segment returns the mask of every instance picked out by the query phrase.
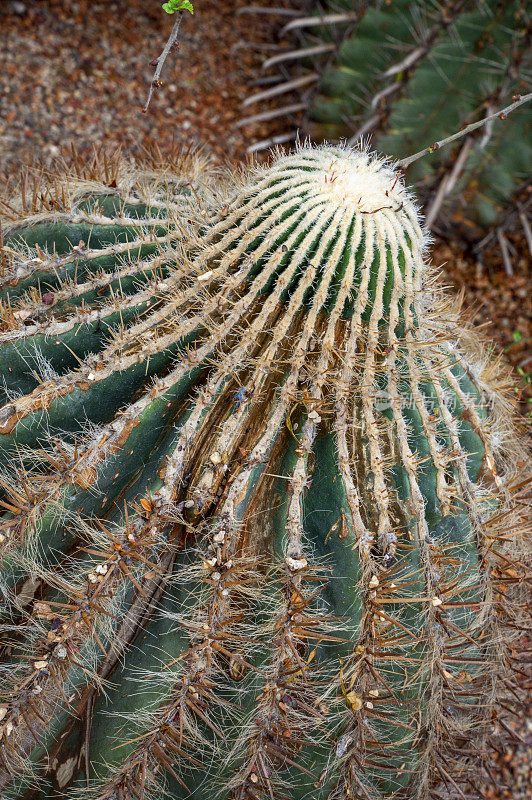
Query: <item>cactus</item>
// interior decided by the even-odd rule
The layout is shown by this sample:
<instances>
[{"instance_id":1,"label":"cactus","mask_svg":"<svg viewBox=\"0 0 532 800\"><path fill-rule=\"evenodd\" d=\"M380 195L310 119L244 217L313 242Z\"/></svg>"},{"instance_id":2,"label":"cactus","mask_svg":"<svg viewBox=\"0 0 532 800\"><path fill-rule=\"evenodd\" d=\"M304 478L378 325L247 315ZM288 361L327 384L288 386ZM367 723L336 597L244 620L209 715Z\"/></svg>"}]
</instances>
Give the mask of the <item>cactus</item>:
<instances>
[{"instance_id":1,"label":"cactus","mask_svg":"<svg viewBox=\"0 0 532 800\"><path fill-rule=\"evenodd\" d=\"M183 195L152 174L148 190L137 180L116 188L121 207L104 221L75 189L68 210L4 225L4 380L7 399L0 413L2 455L3 663L0 714L0 785L5 796L35 800L52 797L129 800L160 796L245 800L268 798L430 798L471 795L504 688L511 685L514 654L508 649L520 624L523 462L499 373L487 363L473 334L463 328L427 263L418 210L400 175L382 158L348 147L304 147L202 190L203 165L188 165L177 186L193 183L193 195ZM115 304L98 292L116 280ZM55 354L55 341L63 343L76 361ZM130 240L109 243L126 230Z\"/></svg>"},{"instance_id":2,"label":"cactus","mask_svg":"<svg viewBox=\"0 0 532 800\"><path fill-rule=\"evenodd\" d=\"M373 147L398 158L420 150L443 138L447 134L510 104L512 96L530 91L530 25L524 1L504 2L497 0L452 0L442 3L421 3L404 0L359 4L332 0L316 8L313 17L292 20L285 29L299 35L300 47L267 59L263 67L283 69L278 82L286 81L286 67L303 70L301 77L314 81L301 89L307 114L302 130L316 141L346 139L351 143L361 137L370 137ZM408 171L408 182L417 184L419 197L428 204L427 220L430 226L442 211L444 222L464 217L482 234L482 229L497 222L527 178L532 160L530 140L531 110L527 106L501 124L497 121L428 159L416 163ZM281 96L272 89L247 98L248 105L263 95ZM325 14L322 25L314 25L319 15Z\"/></svg>"}]
</instances>

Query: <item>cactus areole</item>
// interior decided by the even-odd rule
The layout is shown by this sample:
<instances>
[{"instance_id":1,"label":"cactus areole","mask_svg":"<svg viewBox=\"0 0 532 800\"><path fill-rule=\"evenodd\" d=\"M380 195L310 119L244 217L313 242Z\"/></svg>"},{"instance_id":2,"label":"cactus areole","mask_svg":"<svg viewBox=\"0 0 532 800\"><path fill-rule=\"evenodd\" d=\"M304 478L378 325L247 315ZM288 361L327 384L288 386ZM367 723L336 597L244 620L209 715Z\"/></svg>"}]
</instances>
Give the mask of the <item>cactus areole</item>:
<instances>
[{"instance_id":1,"label":"cactus areole","mask_svg":"<svg viewBox=\"0 0 532 800\"><path fill-rule=\"evenodd\" d=\"M425 243L415 203L392 165L362 149L304 146L220 184L206 182L206 166L189 157L170 172L123 173L112 187L65 180L61 211L36 209L3 225L0 447L2 459L2 682L0 700L0 780L3 796L31 800L53 797L128 800L156 797L239 800L369 800L473 796L502 690L510 681L506 651L517 617L515 596L522 525L517 472L522 462L500 381L470 332L464 331L424 257Z\"/></svg>"}]
</instances>

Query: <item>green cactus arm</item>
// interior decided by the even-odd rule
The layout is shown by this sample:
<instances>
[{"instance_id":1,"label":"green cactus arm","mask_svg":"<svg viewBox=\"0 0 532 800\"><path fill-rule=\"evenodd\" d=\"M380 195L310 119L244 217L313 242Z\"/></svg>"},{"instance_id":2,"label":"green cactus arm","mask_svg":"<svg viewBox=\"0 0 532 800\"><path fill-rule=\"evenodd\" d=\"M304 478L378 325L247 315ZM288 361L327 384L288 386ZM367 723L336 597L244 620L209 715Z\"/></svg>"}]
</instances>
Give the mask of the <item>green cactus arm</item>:
<instances>
[{"instance_id":1,"label":"green cactus arm","mask_svg":"<svg viewBox=\"0 0 532 800\"><path fill-rule=\"evenodd\" d=\"M98 194L91 191L86 198L77 201L77 209L88 214L99 212L101 216L116 218L124 218L138 220L141 225L143 220L157 217L164 219L168 217L172 210L169 204L160 200L152 199L147 202L143 199L128 197L122 197L118 194ZM181 189L183 198L190 194L190 189ZM183 209L187 204L183 202Z\"/></svg>"},{"instance_id":2,"label":"green cactus arm","mask_svg":"<svg viewBox=\"0 0 532 800\"><path fill-rule=\"evenodd\" d=\"M10 374L9 395L2 391L1 398L2 405L7 404L11 398L32 393L49 373L60 375L73 371L79 362L91 354L101 350L112 334L147 310L152 301L135 298L134 302L126 303L116 310L116 306L103 314L98 310L91 314L95 320L87 323L85 315L70 320L60 326L61 333L56 333L53 326L46 326L44 334L24 331L24 339L12 336L13 342L3 340L0 367L6 369Z\"/></svg>"},{"instance_id":3,"label":"green cactus arm","mask_svg":"<svg viewBox=\"0 0 532 800\"><path fill-rule=\"evenodd\" d=\"M108 621L108 649L95 668L100 683L117 671L121 676L119 683L113 677L100 698L99 682L87 683L87 676L77 676L75 707L69 716L60 713L46 732L46 752L36 748L30 756L37 763L49 751L55 752L55 766L46 758L48 786L54 790L73 791L77 778L85 785L85 777L79 778L79 770L85 771L88 763L84 758L78 763L79 754L83 752L86 724L90 725L92 742L91 755L94 769L91 779L98 775L103 779L107 765L121 760L128 747L116 749L116 743L132 737L131 724L139 728L139 719L124 723L124 715L144 707L144 714L139 714L145 723L148 716L145 700L148 694L151 698L151 705L156 706L156 699L170 684L171 671L163 674L157 686L146 683L146 675L142 677L143 695L133 690L139 679L137 671L144 670L154 675L162 658L161 651L165 652L165 661L169 661L186 649L183 637L175 633L172 613L180 597L182 602L190 598L191 589L174 576L175 585L170 584L172 572L184 566L190 557L178 555L175 566L163 563L167 573L156 565L160 562L147 552L138 551L140 574L136 575L136 585L128 584L126 574L118 612ZM161 492L170 499L176 493L171 481L165 481L157 474L161 461L172 457L177 442L182 441L180 431L167 430L144 463L126 491L121 491L122 507L115 501L108 517L115 541L120 541L120 533L126 520L126 536L137 536L136 530L169 532L174 528L179 531L177 517L174 525L163 517L171 510L171 503L161 504L157 498ZM144 598L137 587L145 585L142 578L151 580L153 572L157 573L157 597ZM139 496L151 498L151 512L141 509L138 503ZM128 659L126 668L121 662L123 652L134 643L132 660ZM89 563L93 575L102 581L102 568L96 571ZM124 693L124 686L130 679L132 691ZM164 633L167 637L162 648L160 637ZM119 737L125 723L128 733ZM169 619L165 620L159 616L167 612ZM134 557L125 563L135 564ZM176 547L181 548L177 534ZM108 568L113 562L104 561ZM109 717L108 708L114 713ZM139 510L145 519L139 518ZM114 486L115 492L122 487ZM100 633L101 641L107 642ZM113 470L120 466L114 463Z\"/></svg>"},{"instance_id":4,"label":"green cactus arm","mask_svg":"<svg viewBox=\"0 0 532 800\"><path fill-rule=\"evenodd\" d=\"M142 581L146 561L136 561L137 555L155 564L156 573L159 562L153 552L153 535L134 544L129 540L128 553L132 567L120 568L121 561L111 544L110 550L102 546L103 565L95 564L86 572L86 584L70 584L65 580L55 579L62 592L72 593L68 601L58 605L54 599L44 604L42 613L47 621L40 624L41 632L28 653L26 641L25 654L28 659L16 670L11 669L10 679L3 681L2 694L8 703L4 716L12 742L17 741L17 749L2 747L2 760L5 772L2 776L2 785L13 775L25 766L26 758L36 744L36 731L54 717L71 688L72 671L75 666L81 666L74 678L76 682L94 679L95 646L106 652L104 641L109 648L109 628L107 614L113 612L113 598L119 599L128 580L148 597L154 582ZM127 617L128 605L119 612ZM114 637L113 644L118 648L118 640ZM21 715L23 723L17 722ZM114 610L119 611L120 603Z\"/></svg>"},{"instance_id":5,"label":"green cactus arm","mask_svg":"<svg viewBox=\"0 0 532 800\"><path fill-rule=\"evenodd\" d=\"M106 724L106 716L101 720L102 730L95 751L113 760L113 766L101 769L94 795L103 798L111 797L115 791L149 790L156 775L167 768L174 793L188 792L192 786L211 786L198 758L209 759L213 745L225 742L228 722L243 705L241 680L249 681L253 670L254 650L260 645L253 631L241 626L243 604L253 600L257 593L255 585L263 579L255 570L254 558L245 554L245 515L251 511L242 496L242 480L233 486L216 521L212 523L199 552L191 552L174 578L182 597L167 614L173 623L165 651L166 665L153 668L161 659L159 644L150 662L143 653L125 669L125 675L132 675L138 663L149 664L155 710L143 715L135 712L135 699L120 700L128 719L137 721L138 735L129 744L130 753L122 763L123 748L116 749L116 741L132 738ZM252 490L265 468L264 464L258 468L245 469L240 477ZM116 709L116 703L103 698L100 707ZM166 649L179 644L180 648L171 656ZM229 514L230 508L238 509L232 523ZM233 680L239 688L235 693L230 689ZM249 501L256 502L253 493L248 492ZM123 719L118 718L117 726L123 728ZM170 475L175 475L175 469L169 468ZM237 612L231 625L231 614Z\"/></svg>"},{"instance_id":6,"label":"green cactus arm","mask_svg":"<svg viewBox=\"0 0 532 800\"><path fill-rule=\"evenodd\" d=\"M2 254L1 296L4 301L8 293L12 299L40 282L53 292L66 278L76 282L98 270L115 271L119 259L141 259L158 252L157 231L163 239L177 227L196 216L197 200L209 198L211 181L205 177L208 160L191 150L186 154L174 153L169 156L163 167L161 153L148 153L142 168L126 166L120 157L109 158L96 152L92 163L80 158L74 153L73 161L67 168L63 165L57 174L45 173L28 189L28 175L1 205L5 212L1 232ZM49 233L50 253L46 252Z\"/></svg>"},{"instance_id":7,"label":"green cactus arm","mask_svg":"<svg viewBox=\"0 0 532 800\"><path fill-rule=\"evenodd\" d=\"M155 281L168 276L168 267L160 254L153 258L141 259L141 248L135 251L125 248L123 252L112 253L116 260L109 259L109 266L113 268L108 272L101 269L87 276L80 275L78 261L71 280L66 275L57 287L41 280L44 271L39 275L32 275L26 285L26 291L22 293L22 285L16 287L11 283L5 293L4 314L4 323L8 331L15 324L15 320L20 319L44 323L52 321L57 314L62 321L70 309L85 305L97 307L109 301L109 293L127 296L132 294L136 279L140 288L145 280L151 278ZM152 248L157 248L167 241L153 243ZM58 272L56 263L56 277Z\"/></svg>"},{"instance_id":8,"label":"green cactus arm","mask_svg":"<svg viewBox=\"0 0 532 800\"><path fill-rule=\"evenodd\" d=\"M149 378L165 367L170 366L181 346L188 344L179 337L177 342L171 340L162 343L162 350L151 353L133 355L123 361L119 370L102 370L101 373L89 371L86 375L76 372L50 379L39 385L30 395L10 401L1 409L0 449L8 454L16 445L33 446L48 436L64 432L79 430L84 420L97 424L109 421L119 408L135 394Z\"/></svg>"},{"instance_id":9,"label":"green cactus arm","mask_svg":"<svg viewBox=\"0 0 532 800\"><path fill-rule=\"evenodd\" d=\"M64 464L54 458L68 457L71 447L64 441L56 454L49 454L50 463L56 466L57 474L49 470L46 490L36 494L30 516L34 521L32 526L28 526L19 513L11 516L11 528L4 527L4 595L9 586L16 582L15 595L8 600L16 606L20 605L19 594L23 595L23 607L26 611L32 597L24 587L23 576L27 574L28 567L23 571L18 567L10 578L8 565L13 561L16 567L18 550L12 550L13 546L29 551L42 569L52 570L76 544L79 537L71 530L73 516L82 514L86 517L107 515L116 505L120 496L134 479L138 471L149 463L155 445L178 408L201 369L197 368L190 374L179 375L179 379L157 397L153 398L153 389L147 396L128 408L127 414L116 418L89 440L79 442L71 458ZM135 452L136 466L132 471L127 466ZM40 581L33 586L33 597L39 595Z\"/></svg>"},{"instance_id":10,"label":"green cactus arm","mask_svg":"<svg viewBox=\"0 0 532 800\"><path fill-rule=\"evenodd\" d=\"M39 385L39 372L43 370L61 375L72 369L89 354L102 352L116 333L158 304L160 294L179 284L180 274L169 274L162 257L126 267L110 276L90 280L75 287L67 287L53 294L44 295L46 302L10 302L5 314L7 329L0 337L3 347L0 357L10 376L10 391L20 394L28 394ZM21 317L23 324L17 321ZM8 398L4 396L4 404Z\"/></svg>"},{"instance_id":11,"label":"green cactus arm","mask_svg":"<svg viewBox=\"0 0 532 800\"><path fill-rule=\"evenodd\" d=\"M57 494L60 493L60 487L56 485L52 490L44 493L48 499L43 498L42 493L38 499L39 509L34 508L29 510L29 516L28 521L31 521L31 515L35 513L35 517L39 522L38 528L32 527L30 522L31 533L38 536L42 536L42 539L38 540L39 544L44 545L42 552L33 550L33 554L37 559L36 570L33 574L44 573L44 581L53 585L54 582L49 580L50 572L46 573L46 568L50 566L50 558L56 557L67 550L72 537L67 536L66 539L64 533L65 527L64 522L61 518L61 513L57 514L53 506L57 504ZM108 477L101 470L94 470L94 465L97 465L100 460L96 451L92 458L86 453L82 454L86 456L85 461L95 463L86 463L84 467L76 463L72 471L72 477L76 483L76 476L81 486L88 487L93 481L98 480L100 484L99 489L105 491L105 482L107 481L109 489L113 492L120 492L121 484L125 485L128 472L127 467L122 474L120 462L115 458L107 459L107 467ZM131 434L131 426L129 426L129 435L124 437L126 445L131 445L135 447L135 439L138 438L139 430L144 428L144 435L142 439L142 448L136 448L139 457L142 453L143 446L147 457L150 445L153 446L153 435L157 436L157 417L159 417L159 424L169 412L169 407L172 407L172 403L168 403L168 396L162 400L155 401L148 408L143 420L137 420L138 424L138 430L135 430L136 424L132 426L134 429ZM102 512L101 506L105 507L105 505L112 507L116 501L116 495L111 493L108 497L102 492L96 500L93 492L81 491L71 491L67 488L62 499L69 507L70 520L72 520L74 512L70 502L77 494L77 505L81 507L78 509L91 512L98 511ZM137 245L133 246L130 245L125 247L108 249L104 255L104 259L98 260L98 253L93 257L93 251L89 251L89 260L93 259L99 269L102 265L102 260L108 259L106 264L115 268L119 262L117 259L124 254L129 255L133 254L137 255L142 254L142 248ZM108 434L101 437L96 436L95 438L105 440L109 438L118 440L115 442L119 446L125 443L120 441L120 437L121 433L128 432L128 420L124 414L123 424L119 427L123 428L121 432L115 429L111 429ZM60 225L56 225L52 230L52 234L57 234L57 244L55 252L62 244ZM26 285L21 286L19 280L18 287L19 293L32 285L31 281L35 279L35 273L33 270L33 275L31 275ZM10 246L14 243L12 238L8 235L4 239L10 242L8 249L9 258L13 260L13 254L17 252ZM166 202L162 208L159 208L158 215L162 212L165 216L172 209L172 203ZM37 249L39 264L46 263L46 257L42 258L40 256L45 256L41 246ZM107 457L113 452L113 448L108 446L112 443L108 439L103 451ZM132 219L129 230L135 233L138 229L138 221ZM115 479L119 476L109 472L110 461L114 461L111 466L121 474L120 481ZM74 267L72 274L74 281L79 278L83 270L78 270ZM10 289L13 290L13 282L8 275L7 286L7 294L10 295ZM75 221L75 215L73 212L68 220L68 224L74 222L73 229L76 234ZM89 214L86 214L82 217L89 222L94 230L94 220L91 221ZM127 310L121 318L121 324L127 323ZM29 228L32 228L32 234L37 235L35 227L32 227L34 220L30 220ZM24 229L24 222L18 226L17 232L17 236ZM184 386L181 386L181 391L186 391L190 384L185 380ZM152 372L160 371L160 364L155 363ZM60 541L60 546L55 550L54 536ZM100 450L99 441L95 441L94 451ZM143 382L150 376L150 372L146 369L146 373L143 377ZM34 587L36 592L38 592L40 581L38 581ZM195 374L195 366L192 365L189 373ZM147 253L153 250L153 246L158 246L156 241L154 245L150 246L150 250L144 251ZM40 509L44 509L42 518L39 520L39 513ZM6 537L2 534L2 543L6 545ZM14 521L16 529L18 520L15 513L15 519L10 521ZM9 375L10 364L6 363L7 372ZM15 571L15 578L20 575L20 570ZM76 467L78 467L82 470L76 475ZM32 718L34 712L30 712L28 719ZM127 459L123 456L122 461L127 464ZM57 334L57 330L53 330L53 325L51 325L53 333ZM81 473L83 473L88 480L84 480ZM25 556L22 561L23 568L24 570ZM121 204L121 211L125 210L123 204ZM9 228L13 232L16 225ZM65 429L66 425L60 425L60 428ZM8 522L8 531L12 529ZM54 215L54 220L57 220L58 215ZM37 279L42 278L42 274L37 276ZM52 501L50 508L48 504L50 500ZM70 447L67 444L67 453ZM16 604L20 607L17 598ZM16 694L13 700L17 701ZM44 232L40 230L38 235ZM16 240L20 243L20 237ZM63 477L59 469L60 474L59 477ZM9 543L9 537L7 537L7 543ZM31 640L31 630L30 637L28 644ZM182 209L186 207L181 204ZM97 244L102 244L98 240ZM117 398L115 398L115 403L117 402ZM15 562L18 560L15 556ZM35 583L33 578L31 582ZM59 545L59 541L55 542ZM42 720L37 723L39 725ZM26 270L27 274L30 271ZM49 309L44 310L49 312ZM117 420L114 420L115 425ZM61 454L64 454L64 449ZM24 276L24 269L22 272ZM181 373L181 380L183 376Z\"/></svg>"},{"instance_id":12,"label":"green cactus arm","mask_svg":"<svg viewBox=\"0 0 532 800\"><path fill-rule=\"evenodd\" d=\"M58 220L56 215L48 221L37 220L29 225L14 224L12 230L3 236L7 246L20 246L34 247L38 244L42 251L51 249L59 256L69 252L81 242L93 248L101 248L127 242L133 237L137 238L138 234L147 231L145 235L160 236L165 234L165 228L160 221L143 220L138 224L136 220L116 219L89 215L78 221L77 216L68 214L64 220Z\"/></svg>"},{"instance_id":13,"label":"green cactus arm","mask_svg":"<svg viewBox=\"0 0 532 800\"><path fill-rule=\"evenodd\" d=\"M45 574L51 585L71 593L66 606L57 607L53 595L46 599L54 611L42 612L55 633L53 638L63 647L57 658L50 654L46 638L37 639L30 658L30 672L23 685L38 683L48 704L47 713L54 720L54 705L63 703L66 693L66 685L74 668L75 685L83 687L87 680L93 678L94 647L103 648L105 659L96 669L100 678L120 656L127 643L121 644L122 637L126 637L128 646L138 631L138 614L154 613L149 600L150 593L169 569L174 557L172 551L159 547L172 533L176 523L165 521L165 514L170 510L176 490L174 470L170 470L166 481L155 474L159 460L154 457L146 466L125 497L128 503L146 491L149 496L160 496L144 519L134 514L125 518L126 525L120 526L120 513L118 509L118 530L104 526L100 534L93 530L94 544L88 545L89 565L84 567L82 557L78 569L87 576L87 589L72 587L59 577L55 581ZM27 704L24 713L26 728L18 726L17 735L21 737L19 751L23 755L33 741L28 733L42 726L43 714L38 701L33 700L26 692L9 691L8 695L12 712L18 714L20 708ZM174 452L181 458L182 433L172 432L163 444L167 459ZM86 650L88 661L80 673L74 667ZM7 761L11 771L22 766L15 761ZM123 628L123 633L116 633L114 620ZM84 611L83 598L86 590L89 599ZM112 612L114 597L120 605ZM107 608L109 597L111 601L111 618ZM47 661L48 666L31 667ZM95 565L92 555L100 556ZM58 614L61 620L61 626L56 625ZM81 624L77 624L81 609ZM120 490L115 481L114 490Z\"/></svg>"},{"instance_id":14,"label":"green cactus arm","mask_svg":"<svg viewBox=\"0 0 532 800\"><path fill-rule=\"evenodd\" d=\"M522 0L509 3L450 0L440 3L392 2L360 4L349 28L344 15L335 15L337 3L315 4L311 14L317 17L325 14L329 24L308 26L309 17L293 21L293 27L303 45L264 62L264 70L285 59L298 77L295 81L313 80L317 90L300 94L300 103L264 112L267 116L293 119L294 112L304 108L303 130L315 141L335 141L346 137L351 145L370 134L377 149L400 159L442 140L450 130L460 130L508 105L510 98L525 95L530 81L530 32L525 4ZM431 158L408 164L408 181L418 184L421 198L427 206L427 226L432 227L440 214L447 224L459 225L464 218L474 223L475 235L481 238L483 227L494 225L503 215L525 177L531 157L529 143L530 112L524 107L514 119L487 124L480 132L469 132L460 144L431 151ZM260 113L241 121L246 126L266 117ZM260 102L275 97L271 89L265 97L255 96L248 101ZM326 55L312 60L308 55L325 47ZM283 139L294 139L296 131L291 129ZM279 81L286 81L285 71Z\"/></svg>"},{"instance_id":15,"label":"green cactus arm","mask_svg":"<svg viewBox=\"0 0 532 800\"><path fill-rule=\"evenodd\" d=\"M14 337L13 346L4 346L2 355L10 371L12 391L24 394L31 393L38 384L39 364L47 364L54 371L67 365L71 368L88 354L102 349L107 334L147 309L157 299L148 291L142 292L142 284L146 281L156 289L159 281L163 289L174 286L180 277L174 274L170 276L160 254L147 262L146 257L171 240L171 233L163 229L158 232L164 235L155 238L142 227L150 215L153 203L160 215L168 216L172 205L151 199L150 206L131 198L128 203L118 194L110 197L85 193L73 199L70 212L50 216L50 222L43 222L42 215L9 224L3 234L8 246L12 270L3 283L3 317L7 329L3 336L5 344ZM89 242L78 242L76 220L86 218L87 230L96 234L100 228L90 216L90 211L100 211L102 207L115 215L106 220L107 238L112 240L119 227L126 239L125 243L107 247L98 235ZM53 255L47 255L45 233L51 225L53 233ZM134 212L127 225L117 226L117 216L127 211ZM57 254L63 244L62 229L68 232L70 245L65 255ZM35 337L36 331L28 326L27 319L37 320L45 337ZM111 295L113 301L108 320L105 313L105 301ZM23 246L24 238L30 237L35 247L28 251L27 243ZM64 318L67 309L75 310L70 320ZM95 323L89 328L86 307ZM128 296L137 291L137 300Z\"/></svg>"},{"instance_id":16,"label":"green cactus arm","mask_svg":"<svg viewBox=\"0 0 532 800\"><path fill-rule=\"evenodd\" d=\"M11 271L2 282L1 298L5 303L23 295L34 287L42 293L50 292L54 294L61 289L63 283L82 283L84 279L89 281L93 274L113 272L122 259L134 260L146 258L158 251L158 238L148 236L144 242L133 240L131 228L130 238L127 242L98 249L69 250L65 255L46 254L40 247L26 250L18 246L9 248ZM168 239L163 236L159 241L164 242Z\"/></svg>"},{"instance_id":17,"label":"green cactus arm","mask_svg":"<svg viewBox=\"0 0 532 800\"><path fill-rule=\"evenodd\" d=\"M313 101L312 115L318 124L318 130L322 133L322 124L331 123L331 135L337 136L339 123L352 135L362 126L366 133L382 126L387 116L387 106L397 93L401 92L408 83L418 64L431 57L432 49L442 36L469 3L452 0L434 9L430 5L405 2L399 1L366 8L354 32L345 37L338 50L335 61L325 69L319 90Z\"/></svg>"},{"instance_id":18,"label":"green cactus arm","mask_svg":"<svg viewBox=\"0 0 532 800\"><path fill-rule=\"evenodd\" d=\"M518 83L508 76L514 72L514 59L520 59L526 38L526 30L515 24L520 12L521 4L517 2L507 5L492 4L489 15L482 9L460 14L452 32L446 32L432 50L430 62L421 63L410 81L404 97L397 100L388 121L389 131L379 139L379 145L396 156L400 137L414 153L427 142L435 142L444 136L446 131L458 129L470 120L477 110L487 104L497 104L518 90ZM419 162L410 171L412 180L417 180L431 170L434 161L425 163ZM470 92L457 91L466 78L471 88ZM452 151L448 149L439 158L448 161ZM510 177L513 171L505 173L511 185L516 181ZM508 157L506 167L513 166Z\"/></svg>"}]
</instances>

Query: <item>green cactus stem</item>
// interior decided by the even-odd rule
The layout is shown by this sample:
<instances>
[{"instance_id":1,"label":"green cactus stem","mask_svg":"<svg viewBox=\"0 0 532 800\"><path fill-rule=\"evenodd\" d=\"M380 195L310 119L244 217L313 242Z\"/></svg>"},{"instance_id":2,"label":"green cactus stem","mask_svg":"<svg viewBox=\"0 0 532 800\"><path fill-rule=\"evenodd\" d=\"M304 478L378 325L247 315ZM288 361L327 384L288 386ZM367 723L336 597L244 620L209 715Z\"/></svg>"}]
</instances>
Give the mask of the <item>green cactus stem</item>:
<instances>
[{"instance_id":1,"label":"green cactus stem","mask_svg":"<svg viewBox=\"0 0 532 800\"><path fill-rule=\"evenodd\" d=\"M52 335L70 344L80 307L114 321L110 305L97 294L106 279L100 266L60 287L50 306L33 286L17 293L17 280L8 272L4 289L8 313L3 371L7 400L0 412L4 464L2 680L0 695L0 784L5 797L27 800L61 797L101 800L145 800L156 797L238 800L380 800L472 795L503 689L513 678L508 648L519 628L523 538L521 454L500 374L487 362L473 334L461 327L454 302L445 297L429 264L417 208L399 173L386 161L361 148L305 147L196 193L201 204L180 209L188 222L178 225L170 198L148 234L157 251L141 253L142 221L132 244L136 256L103 270L114 279L144 275L112 308L133 310L103 341L77 351L78 365L56 361L54 376L34 376L34 362L24 356L25 331L39 345L65 308L67 326ZM8 255L26 281L34 253L8 228ZM11 394L9 362L16 351L16 394ZM63 242L70 238L62 215L56 229ZM100 239L100 253L124 246Z\"/></svg>"}]
</instances>

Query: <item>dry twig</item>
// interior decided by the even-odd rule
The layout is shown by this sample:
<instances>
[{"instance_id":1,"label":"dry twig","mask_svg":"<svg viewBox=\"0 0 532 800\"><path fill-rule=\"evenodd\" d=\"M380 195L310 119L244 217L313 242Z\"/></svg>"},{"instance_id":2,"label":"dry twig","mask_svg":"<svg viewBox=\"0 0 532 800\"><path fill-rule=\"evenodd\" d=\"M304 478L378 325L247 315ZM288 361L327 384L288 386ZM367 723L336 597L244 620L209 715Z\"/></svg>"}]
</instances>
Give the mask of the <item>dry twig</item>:
<instances>
[{"instance_id":1,"label":"dry twig","mask_svg":"<svg viewBox=\"0 0 532 800\"><path fill-rule=\"evenodd\" d=\"M183 11L179 11L171 33L161 54L156 60L156 69L151 84L147 100L142 113L147 113L155 89L162 85L160 78L164 64L170 52L177 42L177 38L182 20Z\"/></svg>"}]
</instances>

